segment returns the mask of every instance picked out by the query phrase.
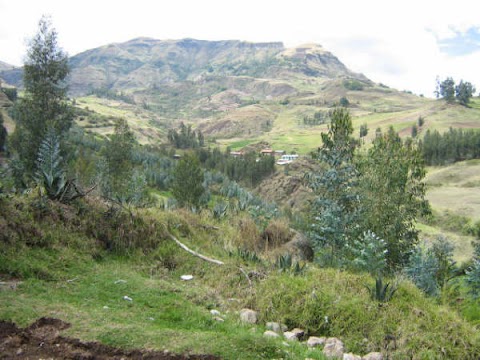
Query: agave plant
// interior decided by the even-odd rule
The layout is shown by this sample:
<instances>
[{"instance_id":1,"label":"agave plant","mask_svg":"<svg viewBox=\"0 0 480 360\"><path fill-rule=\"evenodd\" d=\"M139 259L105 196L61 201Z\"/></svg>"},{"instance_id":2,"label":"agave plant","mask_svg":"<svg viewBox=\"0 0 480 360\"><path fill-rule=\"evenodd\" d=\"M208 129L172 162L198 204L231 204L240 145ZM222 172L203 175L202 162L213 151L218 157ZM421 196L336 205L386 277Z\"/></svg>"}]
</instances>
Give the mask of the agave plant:
<instances>
[{"instance_id":1,"label":"agave plant","mask_svg":"<svg viewBox=\"0 0 480 360\"><path fill-rule=\"evenodd\" d=\"M219 202L215 204L213 208L213 214L214 218L220 219L226 216L227 215L228 203L220 202Z\"/></svg>"},{"instance_id":2,"label":"agave plant","mask_svg":"<svg viewBox=\"0 0 480 360\"><path fill-rule=\"evenodd\" d=\"M366 286L370 294L372 299L381 302L389 302L397 290L397 286L390 286L390 282L384 283L382 277L378 276L375 281L375 287Z\"/></svg>"}]
</instances>

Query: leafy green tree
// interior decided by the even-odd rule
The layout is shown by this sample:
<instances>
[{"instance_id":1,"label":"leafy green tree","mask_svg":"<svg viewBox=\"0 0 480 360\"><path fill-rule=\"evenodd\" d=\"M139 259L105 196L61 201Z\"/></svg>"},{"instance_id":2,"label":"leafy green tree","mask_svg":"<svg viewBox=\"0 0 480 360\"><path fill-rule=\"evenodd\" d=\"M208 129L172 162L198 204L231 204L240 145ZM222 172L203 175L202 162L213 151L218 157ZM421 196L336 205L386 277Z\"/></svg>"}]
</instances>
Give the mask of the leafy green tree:
<instances>
[{"instance_id":1,"label":"leafy green tree","mask_svg":"<svg viewBox=\"0 0 480 360\"><path fill-rule=\"evenodd\" d=\"M439 235L432 245L432 251L437 260L438 265L438 269L436 275L437 282L440 288L443 289L447 286L448 281L454 277L456 263L453 259L453 255L454 247L444 235Z\"/></svg>"},{"instance_id":2,"label":"leafy green tree","mask_svg":"<svg viewBox=\"0 0 480 360\"><path fill-rule=\"evenodd\" d=\"M46 17L42 17L39 23L37 33L30 42L24 67L24 83L25 91L23 99L17 103L15 112L16 128L12 141L13 148L17 151L26 171L32 175L35 169L37 152L48 128L52 128L60 137L67 132L72 124L73 114L67 103L67 84L66 79L69 72L68 57L58 45L56 29L52 28L50 20Z\"/></svg>"},{"instance_id":3,"label":"leafy green tree","mask_svg":"<svg viewBox=\"0 0 480 360\"><path fill-rule=\"evenodd\" d=\"M340 106L344 107L348 107L350 104L349 100L345 97L341 97L339 103Z\"/></svg>"},{"instance_id":4,"label":"leafy green tree","mask_svg":"<svg viewBox=\"0 0 480 360\"><path fill-rule=\"evenodd\" d=\"M361 228L371 230L378 236L386 241L388 250L387 257L388 267L392 270L400 267L406 263L409 255L418 240L418 232L414 226L418 216L428 211L428 203L425 199L425 185L423 181L426 173L420 150L410 141L403 142L391 126L386 134L376 137L365 156L359 159L359 167L361 174L359 182L362 206L362 221Z\"/></svg>"},{"instance_id":5,"label":"leafy green tree","mask_svg":"<svg viewBox=\"0 0 480 360\"><path fill-rule=\"evenodd\" d=\"M338 108L332 111L328 133L321 133L323 143L314 156L323 168L319 171L307 174L308 184L316 196L311 205L311 219L312 227L310 236L323 262L329 265L335 265L342 257L342 252L346 244L350 243L357 235L357 223L359 199L357 192L358 173L353 161L354 154L357 143L352 137L353 129L352 122L349 111L344 108Z\"/></svg>"},{"instance_id":6,"label":"leafy green tree","mask_svg":"<svg viewBox=\"0 0 480 360\"><path fill-rule=\"evenodd\" d=\"M201 198L205 191L203 186L204 174L197 157L192 154L185 154L179 161L173 173L173 182L172 193L181 206L192 206L196 208L200 207Z\"/></svg>"},{"instance_id":7,"label":"leafy green tree","mask_svg":"<svg viewBox=\"0 0 480 360\"><path fill-rule=\"evenodd\" d=\"M437 89L435 93L436 93L437 98L441 97L449 103L453 103L455 100L455 83L453 79L454 78L448 77L445 80L441 81L437 80Z\"/></svg>"},{"instance_id":8,"label":"leafy green tree","mask_svg":"<svg viewBox=\"0 0 480 360\"><path fill-rule=\"evenodd\" d=\"M412 138L416 138L418 134L418 129L416 125L413 125L411 131L411 136Z\"/></svg>"},{"instance_id":9,"label":"leafy green tree","mask_svg":"<svg viewBox=\"0 0 480 360\"><path fill-rule=\"evenodd\" d=\"M467 107L473 95L476 91L475 87L469 82L464 82L462 79L459 84L455 87L455 96L458 102Z\"/></svg>"},{"instance_id":10,"label":"leafy green tree","mask_svg":"<svg viewBox=\"0 0 480 360\"><path fill-rule=\"evenodd\" d=\"M437 296L440 289L437 280L436 275L439 269L438 261L431 249L425 249L419 245L415 250L410 257L409 261L404 270L407 276L412 280L414 284L428 295L431 296Z\"/></svg>"},{"instance_id":11,"label":"leafy green tree","mask_svg":"<svg viewBox=\"0 0 480 360\"><path fill-rule=\"evenodd\" d=\"M102 192L108 198L123 203L131 202L136 195L132 193L132 189L137 188L131 182L138 179L134 178L133 157L135 143L135 138L133 133L130 129L125 119L119 119L115 124L114 134L112 134L103 151L105 162L101 171L102 180L101 178Z\"/></svg>"},{"instance_id":12,"label":"leafy green tree","mask_svg":"<svg viewBox=\"0 0 480 360\"><path fill-rule=\"evenodd\" d=\"M365 271L369 273L374 277L378 278L382 276L387 267L386 259L386 255L388 252L386 242L371 231L366 231L360 239L354 240L351 249L353 257L353 264L355 268L361 271Z\"/></svg>"},{"instance_id":13,"label":"leafy green tree","mask_svg":"<svg viewBox=\"0 0 480 360\"><path fill-rule=\"evenodd\" d=\"M418 119L418 127L421 128L422 128L425 122L425 118L421 116L419 116Z\"/></svg>"},{"instance_id":14,"label":"leafy green tree","mask_svg":"<svg viewBox=\"0 0 480 360\"><path fill-rule=\"evenodd\" d=\"M360 138L366 137L368 133L368 128L367 124L362 124L360 127Z\"/></svg>"}]
</instances>

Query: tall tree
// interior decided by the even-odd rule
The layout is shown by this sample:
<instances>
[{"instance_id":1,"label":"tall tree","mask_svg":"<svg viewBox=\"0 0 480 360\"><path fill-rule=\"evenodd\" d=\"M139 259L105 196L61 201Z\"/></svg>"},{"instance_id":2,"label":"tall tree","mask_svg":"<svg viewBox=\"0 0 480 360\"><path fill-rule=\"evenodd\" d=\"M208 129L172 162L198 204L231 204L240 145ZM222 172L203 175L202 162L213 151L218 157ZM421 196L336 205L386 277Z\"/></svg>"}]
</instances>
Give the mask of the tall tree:
<instances>
[{"instance_id":1,"label":"tall tree","mask_svg":"<svg viewBox=\"0 0 480 360\"><path fill-rule=\"evenodd\" d=\"M342 255L342 251L347 244L351 243L358 234L357 221L359 201L357 190L358 173L353 161L354 153L357 143L352 137L353 129L352 122L349 111L344 108L336 108L331 115L331 121L328 133L321 133L323 143L314 156L319 162L322 169L317 172L313 172L307 175L309 185L316 195L312 205L311 218L312 226L311 237L321 261L328 265L336 265Z\"/></svg>"},{"instance_id":2,"label":"tall tree","mask_svg":"<svg viewBox=\"0 0 480 360\"><path fill-rule=\"evenodd\" d=\"M40 145L45 136L47 129L52 128L60 136L66 133L72 124L73 114L67 103L67 86L66 79L69 72L68 57L58 45L57 34L48 17L43 16L39 22L37 34L31 39L27 53L26 61L24 65L24 81L25 93L23 98L17 105L17 111L15 112L16 128L12 143L13 147L18 153L25 169L29 174L33 174L35 167L36 157Z\"/></svg>"},{"instance_id":3,"label":"tall tree","mask_svg":"<svg viewBox=\"0 0 480 360\"><path fill-rule=\"evenodd\" d=\"M454 78L448 77L445 80L441 81L437 80L437 89L435 93L436 93L437 98L441 97L445 100L450 103L453 103L455 100L455 83L453 79Z\"/></svg>"},{"instance_id":4,"label":"tall tree","mask_svg":"<svg viewBox=\"0 0 480 360\"><path fill-rule=\"evenodd\" d=\"M104 194L111 199L115 199L119 201L123 202L129 194L130 182L133 176L133 165L132 161L135 138L133 133L130 129L125 119L119 119L115 124L114 134L111 135L110 139L106 144L103 150L106 162L102 175L102 189Z\"/></svg>"},{"instance_id":5,"label":"tall tree","mask_svg":"<svg viewBox=\"0 0 480 360\"><path fill-rule=\"evenodd\" d=\"M389 268L393 270L406 263L408 257L418 240L418 233L415 227L415 223L418 216L429 210L428 203L425 199L425 186L423 179L426 173L421 153L410 139L404 143L392 127L384 135L376 137L366 155L359 161L361 198L362 202L362 228L371 231L387 242L387 261Z\"/></svg>"},{"instance_id":6,"label":"tall tree","mask_svg":"<svg viewBox=\"0 0 480 360\"><path fill-rule=\"evenodd\" d=\"M201 197L205 191L203 186L204 174L197 156L187 153L182 158L177 165L174 171L173 178L174 176L172 192L175 199L179 202L181 206L190 206L199 207Z\"/></svg>"},{"instance_id":7,"label":"tall tree","mask_svg":"<svg viewBox=\"0 0 480 360\"><path fill-rule=\"evenodd\" d=\"M458 102L463 105L467 106L476 90L474 86L469 82L464 82L462 79L459 84L455 87L455 96Z\"/></svg>"}]
</instances>

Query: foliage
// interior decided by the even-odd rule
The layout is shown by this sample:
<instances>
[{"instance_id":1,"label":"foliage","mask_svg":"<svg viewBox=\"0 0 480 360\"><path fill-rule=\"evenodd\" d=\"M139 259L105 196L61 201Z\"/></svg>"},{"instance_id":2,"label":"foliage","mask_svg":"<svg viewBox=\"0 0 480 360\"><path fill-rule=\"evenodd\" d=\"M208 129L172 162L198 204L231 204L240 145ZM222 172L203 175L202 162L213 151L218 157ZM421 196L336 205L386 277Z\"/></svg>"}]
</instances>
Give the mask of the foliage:
<instances>
[{"instance_id":1,"label":"foliage","mask_svg":"<svg viewBox=\"0 0 480 360\"><path fill-rule=\"evenodd\" d=\"M274 266L281 272L286 272L295 275L300 275L304 272L305 268L305 264L301 265L298 261L294 261L293 256L290 254L285 254L277 257Z\"/></svg>"},{"instance_id":2,"label":"foliage","mask_svg":"<svg viewBox=\"0 0 480 360\"><path fill-rule=\"evenodd\" d=\"M349 80L344 80L343 82L343 86L348 90L356 91L360 91L364 89L364 83L361 82L357 80L351 79Z\"/></svg>"},{"instance_id":3,"label":"foliage","mask_svg":"<svg viewBox=\"0 0 480 360\"><path fill-rule=\"evenodd\" d=\"M67 103L67 84L66 79L69 72L67 55L62 51L57 42L57 32L52 27L48 18L42 17L38 26L38 32L30 42L24 67L24 79L25 95L21 101L17 101L15 114L16 128L12 140L12 146L17 151L26 171L30 175L34 173L36 157L41 142L44 138L47 128L53 128L59 136L63 136L69 129L72 123L73 115Z\"/></svg>"},{"instance_id":4,"label":"foliage","mask_svg":"<svg viewBox=\"0 0 480 360\"><path fill-rule=\"evenodd\" d=\"M214 218L221 219L225 217L226 217L227 213L228 205L229 207L228 203L222 202L217 202L214 206L212 210Z\"/></svg>"},{"instance_id":5,"label":"foliage","mask_svg":"<svg viewBox=\"0 0 480 360\"><path fill-rule=\"evenodd\" d=\"M372 300L375 300L381 302L389 302L392 298L395 293L399 288L396 286L389 286L392 285L388 282L384 284L383 279L381 276L375 279L375 287L367 287L370 294Z\"/></svg>"},{"instance_id":6,"label":"foliage","mask_svg":"<svg viewBox=\"0 0 480 360\"><path fill-rule=\"evenodd\" d=\"M425 249L424 247L418 246L411 255L409 261L404 270L406 275L411 279L416 286L430 296L438 296L440 289L436 276L439 269L439 264L434 252L430 249Z\"/></svg>"},{"instance_id":7,"label":"foliage","mask_svg":"<svg viewBox=\"0 0 480 360\"><path fill-rule=\"evenodd\" d=\"M425 122L425 118L421 116L419 116L417 121L419 129L420 128L422 128Z\"/></svg>"},{"instance_id":8,"label":"foliage","mask_svg":"<svg viewBox=\"0 0 480 360\"><path fill-rule=\"evenodd\" d=\"M14 102L16 101L18 97L17 90L16 88L2 88L4 87L0 88L0 89L7 97L10 101Z\"/></svg>"},{"instance_id":9,"label":"foliage","mask_svg":"<svg viewBox=\"0 0 480 360\"><path fill-rule=\"evenodd\" d=\"M474 297L472 298L476 299L480 298L480 261L477 257L473 262L472 266L468 269L467 274L466 280L469 286L469 293Z\"/></svg>"},{"instance_id":10,"label":"foliage","mask_svg":"<svg viewBox=\"0 0 480 360\"><path fill-rule=\"evenodd\" d=\"M345 97L341 97L339 103L340 106L343 107L348 107L350 104L349 100Z\"/></svg>"},{"instance_id":11,"label":"foliage","mask_svg":"<svg viewBox=\"0 0 480 360\"><path fill-rule=\"evenodd\" d=\"M455 96L458 102L463 105L466 106L468 105L473 95L476 91L475 87L469 82L464 82L462 79L459 84L455 86Z\"/></svg>"},{"instance_id":12,"label":"foliage","mask_svg":"<svg viewBox=\"0 0 480 360\"><path fill-rule=\"evenodd\" d=\"M449 103L453 103L455 100L455 83L453 79L454 78L448 77L443 81L437 80L437 90L435 91L437 98L441 97Z\"/></svg>"},{"instance_id":13,"label":"foliage","mask_svg":"<svg viewBox=\"0 0 480 360\"><path fill-rule=\"evenodd\" d=\"M454 247L452 243L444 236L440 234L433 243L431 249L436 259L437 259L438 269L435 277L441 289L445 289L449 280L451 280L456 274L455 267L456 263L453 259L453 255Z\"/></svg>"},{"instance_id":14,"label":"foliage","mask_svg":"<svg viewBox=\"0 0 480 360\"><path fill-rule=\"evenodd\" d=\"M415 222L420 215L428 213L429 209L428 202L425 198L425 185L423 181L426 171L418 149L411 141L404 142L391 127L386 134L376 137L365 155L359 159L359 166L361 174L359 183L362 206L362 215L361 227L372 231L387 243L387 262L389 269L393 270L405 264L411 251L418 240L418 232L415 227Z\"/></svg>"},{"instance_id":15,"label":"foliage","mask_svg":"<svg viewBox=\"0 0 480 360\"><path fill-rule=\"evenodd\" d=\"M179 149L196 148L204 146L204 138L203 134L201 130L193 131L191 125L186 125L182 122L180 125L180 131L173 129L169 130L167 137L170 142L175 148Z\"/></svg>"},{"instance_id":16,"label":"foliage","mask_svg":"<svg viewBox=\"0 0 480 360\"><path fill-rule=\"evenodd\" d=\"M363 233L363 237L359 240L354 240L352 245L350 248L353 258L352 264L356 269L370 273L373 277L378 277L382 275L386 269L387 265L386 260L386 255L388 252L386 242L371 231L367 231Z\"/></svg>"},{"instance_id":17,"label":"foliage","mask_svg":"<svg viewBox=\"0 0 480 360\"><path fill-rule=\"evenodd\" d=\"M197 208L200 206L200 199L205 190L203 186L204 174L199 161L196 155L186 153L179 161L173 173L173 180L172 193L175 199L179 202L181 206L191 206Z\"/></svg>"},{"instance_id":18,"label":"foliage","mask_svg":"<svg viewBox=\"0 0 480 360\"><path fill-rule=\"evenodd\" d=\"M371 294L364 287L370 276L351 273L334 269L317 269L312 267L307 269L302 277L294 277L284 273L271 274L256 286L255 301L255 308L259 309L261 321L276 321L285 324L289 327L299 327L306 330L309 334L328 337L340 334L342 340L352 353L364 354L376 349L385 349L386 345L390 345L386 351L392 359L429 358L477 358L479 350L478 336L474 327L470 325L464 327L460 325L464 320L449 307L440 306L434 301L425 298L421 292L408 282L399 283L396 291L386 307L371 303ZM396 340L397 347L386 342L386 335L392 335ZM464 341L476 343L467 351ZM463 345L453 346L454 338ZM388 296L392 284L383 293ZM385 289L384 281L379 289Z\"/></svg>"},{"instance_id":19,"label":"foliage","mask_svg":"<svg viewBox=\"0 0 480 360\"><path fill-rule=\"evenodd\" d=\"M0 152L4 152L6 149L7 140L7 136L8 134L6 129L4 126L4 121L3 114L0 110Z\"/></svg>"},{"instance_id":20,"label":"foliage","mask_svg":"<svg viewBox=\"0 0 480 360\"><path fill-rule=\"evenodd\" d=\"M426 163L429 165L443 165L464 160L480 158L480 148L478 145L480 142L480 132L475 129L466 129L468 130L450 128L448 131L442 134L436 130L433 131L427 130L420 144L421 150Z\"/></svg>"},{"instance_id":21,"label":"foliage","mask_svg":"<svg viewBox=\"0 0 480 360\"><path fill-rule=\"evenodd\" d=\"M437 80L437 87L436 94L437 98L441 97L449 103L454 103L456 99L461 105L468 106L469 102L473 95L476 91L475 87L469 82L464 82L462 79L459 84L455 86L455 82L452 77L447 77L444 81Z\"/></svg>"},{"instance_id":22,"label":"foliage","mask_svg":"<svg viewBox=\"0 0 480 360\"><path fill-rule=\"evenodd\" d=\"M416 138L418 134L418 129L417 125L413 125L411 129L411 136L412 138Z\"/></svg>"},{"instance_id":23,"label":"foliage","mask_svg":"<svg viewBox=\"0 0 480 360\"><path fill-rule=\"evenodd\" d=\"M309 116L304 116L303 119L303 124L309 126L314 126L324 124L329 120L329 116L328 112L320 111L316 111L313 115L313 117Z\"/></svg>"},{"instance_id":24,"label":"foliage","mask_svg":"<svg viewBox=\"0 0 480 360\"><path fill-rule=\"evenodd\" d=\"M360 126L360 131L359 129L360 135L359 133L360 138L366 137L368 133L368 125L365 123Z\"/></svg>"},{"instance_id":25,"label":"foliage","mask_svg":"<svg viewBox=\"0 0 480 360\"><path fill-rule=\"evenodd\" d=\"M215 170L219 171L227 176L232 180L245 182L248 186L254 186L275 171L275 158L272 156L263 156L257 159L257 154L254 152L248 152L239 157L235 157L231 155L229 150L223 153L218 148L210 149L204 149L200 148L195 151L201 163L209 170Z\"/></svg>"},{"instance_id":26,"label":"foliage","mask_svg":"<svg viewBox=\"0 0 480 360\"><path fill-rule=\"evenodd\" d=\"M345 245L351 242L358 231L356 227L359 201L357 190L358 173L353 162L354 151L357 144L352 137L353 129L350 113L344 108L336 108L331 115L331 121L328 133L322 133L322 147L313 155L325 168L317 172L307 173L307 181L315 196L312 205L311 218L312 226L310 235L314 244L318 251L323 253L324 261L333 265L338 260Z\"/></svg>"},{"instance_id":27,"label":"foliage","mask_svg":"<svg viewBox=\"0 0 480 360\"><path fill-rule=\"evenodd\" d=\"M146 188L147 183L145 174L134 168L133 163L133 156L136 143L134 135L130 129L126 120L120 119L115 122L114 132L104 146L102 150L104 157L104 161L98 161L98 169L102 194L108 199L123 205L130 204L140 205L147 199Z\"/></svg>"}]
</instances>

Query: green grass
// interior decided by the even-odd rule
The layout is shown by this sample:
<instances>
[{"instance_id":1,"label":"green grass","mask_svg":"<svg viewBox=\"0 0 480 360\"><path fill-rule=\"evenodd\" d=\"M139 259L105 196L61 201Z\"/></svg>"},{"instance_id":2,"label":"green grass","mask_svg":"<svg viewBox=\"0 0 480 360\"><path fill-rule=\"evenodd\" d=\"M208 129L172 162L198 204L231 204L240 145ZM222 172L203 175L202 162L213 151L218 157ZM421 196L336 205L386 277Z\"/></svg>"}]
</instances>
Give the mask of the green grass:
<instances>
[{"instance_id":1,"label":"green grass","mask_svg":"<svg viewBox=\"0 0 480 360\"><path fill-rule=\"evenodd\" d=\"M0 199L0 226L12 229L8 224L18 221L22 228L10 230L12 242L5 242L0 250L0 275L23 280L16 290L0 291L0 318L14 321L23 327L43 316L56 317L73 324L64 334L86 340L93 340L124 348L140 348L165 349L179 353L206 353L218 355L225 359L322 359L321 350L308 350L304 344L284 345L282 339L267 339L262 336L267 321L285 322L290 328L303 327L311 335L340 337L348 350L363 355L371 351L384 351L384 337L391 334L397 338L398 348L389 353L392 359L417 358L441 358L443 351L448 358L476 358L480 353L480 338L473 326L465 321L451 308L438 305L434 299L428 299L408 281L400 281L398 291L389 303L379 304L371 299L365 286L373 283L371 276L330 269L319 269L310 264L301 277L275 271L266 261L252 262L229 254L229 250L236 249L250 230L238 228L238 218L213 219L210 213L193 214L185 211L164 212L154 208L135 211L137 221L129 221L128 217L103 221L105 214L100 205L78 204L79 208L50 205L39 212L35 195L11 200ZM165 236L165 230L170 231L189 247L205 255L223 260L224 266L213 265L188 254ZM134 242L125 256L105 250L101 243L114 240L125 245L131 233L143 240ZM239 322L238 310L247 306L260 311L260 325L244 325ZM250 284L238 267L247 271L255 271L264 277ZM220 310L225 322L215 321L209 311L214 308ZM182 274L193 274L194 280L185 282L179 279ZM34 242L23 234L36 234L38 238ZM475 308L469 308L470 318L475 319ZM202 225L215 225L220 230L211 230ZM124 300L124 296L131 297L133 301Z\"/></svg>"}]
</instances>

